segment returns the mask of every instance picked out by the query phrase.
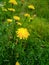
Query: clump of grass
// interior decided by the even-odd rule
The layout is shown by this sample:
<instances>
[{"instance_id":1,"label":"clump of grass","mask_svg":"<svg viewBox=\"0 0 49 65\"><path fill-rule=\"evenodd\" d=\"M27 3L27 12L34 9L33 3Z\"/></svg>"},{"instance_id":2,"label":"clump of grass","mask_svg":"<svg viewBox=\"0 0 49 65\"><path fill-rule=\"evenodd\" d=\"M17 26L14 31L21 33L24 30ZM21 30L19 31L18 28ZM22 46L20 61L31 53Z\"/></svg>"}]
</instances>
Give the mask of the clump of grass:
<instances>
[{"instance_id":1,"label":"clump of grass","mask_svg":"<svg viewBox=\"0 0 49 65\"><path fill-rule=\"evenodd\" d=\"M26 0L28 1L20 0L22 1L16 0L18 1L14 0L12 0L14 1L10 0L12 3L10 2L9 4L9 0L6 0L8 1L4 0L5 3L6 1L5 5L0 8L0 16L1 14L0 21L0 65L4 65L2 64L7 65L31 65L29 64L34 65L49 65L49 57L48 59L49 55L49 22L46 21L48 20L42 17L43 18L38 17L42 14L38 12L37 13L38 9L36 11L36 1L32 0L34 1L30 1ZM29 5L30 5L32 6L28 8ZM45 1L40 1L42 2L41 4ZM37 4L40 5L40 2ZM44 15L46 16L45 13ZM17 2L17 6L16 4ZM10 7L10 11L9 9ZM43 8L43 5L42 6Z\"/></svg>"}]
</instances>

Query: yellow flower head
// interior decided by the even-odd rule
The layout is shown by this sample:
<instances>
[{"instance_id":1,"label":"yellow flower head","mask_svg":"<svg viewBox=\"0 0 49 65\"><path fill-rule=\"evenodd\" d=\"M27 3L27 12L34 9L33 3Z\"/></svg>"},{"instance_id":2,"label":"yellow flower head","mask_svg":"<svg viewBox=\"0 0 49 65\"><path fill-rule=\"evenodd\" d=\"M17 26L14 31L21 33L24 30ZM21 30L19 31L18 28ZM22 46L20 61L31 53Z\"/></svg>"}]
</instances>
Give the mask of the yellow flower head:
<instances>
[{"instance_id":1,"label":"yellow flower head","mask_svg":"<svg viewBox=\"0 0 49 65\"><path fill-rule=\"evenodd\" d=\"M12 17L16 20L20 20L20 17L16 16L14 16Z\"/></svg>"},{"instance_id":2,"label":"yellow flower head","mask_svg":"<svg viewBox=\"0 0 49 65\"><path fill-rule=\"evenodd\" d=\"M17 24L21 26L22 24L20 22L16 22Z\"/></svg>"},{"instance_id":3,"label":"yellow flower head","mask_svg":"<svg viewBox=\"0 0 49 65\"><path fill-rule=\"evenodd\" d=\"M23 15L26 17L30 17L30 14L27 13Z\"/></svg>"},{"instance_id":4,"label":"yellow flower head","mask_svg":"<svg viewBox=\"0 0 49 65\"><path fill-rule=\"evenodd\" d=\"M36 8L32 5L29 5L28 8L30 9L34 9Z\"/></svg>"},{"instance_id":5,"label":"yellow flower head","mask_svg":"<svg viewBox=\"0 0 49 65\"><path fill-rule=\"evenodd\" d=\"M11 11L15 12L15 9L13 8L8 8L9 11Z\"/></svg>"},{"instance_id":6,"label":"yellow flower head","mask_svg":"<svg viewBox=\"0 0 49 65\"><path fill-rule=\"evenodd\" d=\"M12 19L7 19L7 22L10 23L12 22Z\"/></svg>"},{"instance_id":7,"label":"yellow flower head","mask_svg":"<svg viewBox=\"0 0 49 65\"><path fill-rule=\"evenodd\" d=\"M16 31L17 37L19 37L21 39L27 39L30 34L29 33L27 29L25 28L20 28Z\"/></svg>"},{"instance_id":8,"label":"yellow flower head","mask_svg":"<svg viewBox=\"0 0 49 65\"><path fill-rule=\"evenodd\" d=\"M17 61L15 65L19 65L21 64Z\"/></svg>"},{"instance_id":9,"label":"yellow flower head","mask_svg":"<svg viewBox=\"0 0 49 65\"><path fill-rule=\"evenodd\" d=\"M9 3L16 5L17 5L17 4L16 0L9 0Z\"/></svg>"}]
</instances>

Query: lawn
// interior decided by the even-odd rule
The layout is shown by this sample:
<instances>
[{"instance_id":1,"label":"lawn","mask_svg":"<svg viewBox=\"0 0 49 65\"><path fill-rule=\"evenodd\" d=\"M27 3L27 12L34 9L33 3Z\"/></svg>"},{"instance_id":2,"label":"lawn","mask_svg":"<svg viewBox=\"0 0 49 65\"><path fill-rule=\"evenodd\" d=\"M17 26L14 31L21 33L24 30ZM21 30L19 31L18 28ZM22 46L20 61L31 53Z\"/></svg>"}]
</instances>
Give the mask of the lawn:
<instances>
[{"instance_id":1,"label":"lawn","mask_svg":"<svg viewBox=\"0 0 49 65\"><path fill-rule=\"evenodd\" d=\"M0 0L0 65L49 65L49 1L47 0Z\"/></svg>"}]
</instances>

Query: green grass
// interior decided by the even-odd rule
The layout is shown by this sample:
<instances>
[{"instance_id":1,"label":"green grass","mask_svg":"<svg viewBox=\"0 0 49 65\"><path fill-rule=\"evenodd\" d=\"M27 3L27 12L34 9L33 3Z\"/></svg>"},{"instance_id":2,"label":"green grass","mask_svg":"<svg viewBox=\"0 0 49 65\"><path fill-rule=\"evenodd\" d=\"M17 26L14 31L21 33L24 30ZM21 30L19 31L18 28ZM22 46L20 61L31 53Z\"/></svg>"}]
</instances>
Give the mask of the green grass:
<instances>
[{"instance_id":1,"label":"green grass","mask_svg":"<svg viewBox=\"0 0 49 65\"><path fill-rule=\"evenodd\" d=\"M4 2L7 1L6 5L4 6L7 10L9 7L15 8L16 11L15 12L5 11L7 12L2 11L2 7L0 7L0 65L16 65L14 64L18 61L20 64L21 65L49 65L49 7L48 5L49 1L47 0L39 0L35 1L37 0L34 0L30 1L32 0L27 0L22 3L20 0L17 0L18 4L18 5L15 6L14 4L12 7L12 5L8 3L8 0L4 0ZM27 40L18 38L15 32L18 28L19 29L20 28L26 28L28 31L30 35L27 39ZM32 10L28 9L28 5L31 4L33 4L35 8L35 10ZM19 21L15 21L13 18L14 15L16 15L20 17L20 20ZM25 13L29 13L31 16L29 17L25 17L24 15ZM12 20L12 22L10 23L7 22L7 18L8 19L11 18ZM15 24L17 23L15 22L20 22L22 25ZM36 16L33 15L35 14Z\"/></svg>"}]
</instances>

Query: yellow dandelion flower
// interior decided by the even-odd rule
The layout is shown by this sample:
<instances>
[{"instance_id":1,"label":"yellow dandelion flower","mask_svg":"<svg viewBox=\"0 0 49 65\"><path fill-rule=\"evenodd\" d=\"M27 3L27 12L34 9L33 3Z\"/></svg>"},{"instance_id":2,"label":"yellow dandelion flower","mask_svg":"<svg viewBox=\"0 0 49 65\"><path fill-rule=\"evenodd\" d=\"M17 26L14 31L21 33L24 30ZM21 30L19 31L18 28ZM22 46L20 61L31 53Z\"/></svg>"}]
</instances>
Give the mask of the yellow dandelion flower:
<instances>
[{"instance_id":1,"label":"yellow dandelion flower","mask_svg":"<svg viewBox=\"0 0 49 65\"><path fill-rule=\"evenodd\" d=\"M16 22L17 24L21 26L22 24L20 22Z\"/></svg>"},{"instance_id":2,"label":"yellow dandelion flower","mask_svg":"<svg viewBox=\"0 0 49 65\"><path fill-rule=\"evenodd\" d=\"M30 17L30 14L27 13L23 15L26 17Z\"/></svg>"},{"instance_id":3,"label":"yellow dandelion flower","mask_svg":"<svg viewBox=\"0 0 49 65\"><path fill-rule=\"evenodd\" d=\"M6 13L7 9L2 7L2 11L5 11Z\"/></svg>"},{"instance_id":4,"label":"yellow dandelion flower","mask_svg":"<svg viewBox=\"0 0 49 65\"><path fill-rule=\"evenodd\" d=\"M21 64L17 61L15 65L19 65Z\"/></svg>"},{"instance_id":5,"label":"yellow dandelion flower","mask_svg":"<svg viewBox=\"0 0 49 65\"><path fill-rule=\"evenodd\" d=\"M15 12L15 9L13 8L8 8L9 11L11 11Z\"/></svg>"},{"instance_id":6,"label":"yellow dandelion flower","mask_svg":"<svg viewBox=\"0 0 49 65\"><path fill-rule=\"evenodd\" d=\"M29 5L28 8L30 9L34 9L36 8L32 5Z\"/></svg>"},{"instance_id":7,"label":"yellow dandelion flower","mask_svg":"<svg viewBox=\"0 0 49 65\"><path fill-rule=\"evenodd\" d=\"M25 28L20 28L16 31L17 37L19 37L21 39L27 39L30 34L29 33L27 29Z\"/></svg>"},{"instance_id":8,"label":"yellow dandelion flower","mask_svg":"<svg viewBox=\"0 0 49 65\"><path fill-rule=\"evenodd\" d=\"M20 20L20 17L18 16L14 16L12 17L16 20Z\"/></svg>"},{"instance_id":9,"label":"yellow dandelion flower","mask_svg":"<svg viewBox=\"0 0 49 65\"><path fill-rule=\"evenodd\" d=\"M7 22L10 23L12 22L12 19L7 19Z\"/></svg>"},{"instance_id":10,"label":"yellow dandelion flower","mask_svg":"<svg viewBox=\"0 0 49 65\"><path fill-rule=\"evenodd\" d=\"M9 3L16 5L17 5L17 4L16 0L9 0Z\"/></svg>"}]
</instances>

